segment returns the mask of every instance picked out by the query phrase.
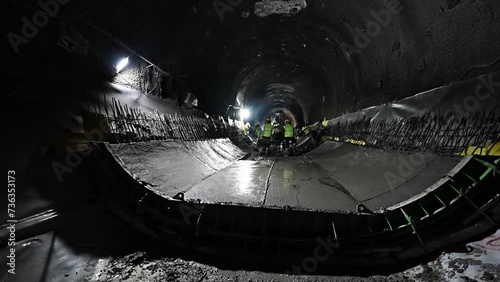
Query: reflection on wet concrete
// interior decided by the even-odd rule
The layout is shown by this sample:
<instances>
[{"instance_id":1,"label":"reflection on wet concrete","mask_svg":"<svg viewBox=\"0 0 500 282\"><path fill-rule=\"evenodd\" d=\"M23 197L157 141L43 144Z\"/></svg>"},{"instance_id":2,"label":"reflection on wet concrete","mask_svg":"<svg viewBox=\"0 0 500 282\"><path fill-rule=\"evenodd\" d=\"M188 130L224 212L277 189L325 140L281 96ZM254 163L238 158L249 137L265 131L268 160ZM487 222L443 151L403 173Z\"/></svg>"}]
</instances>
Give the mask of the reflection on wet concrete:
<instances>
[{"instance_id":1,"label":"reflection on wet concrete","mask_svg":"<svg viewBox=\"0 0 500 282\"><path fill-rule=\"evenodd\" d=\"M199 199L205 202L216 202L214 203L226 202L241 203L254 205L258 205L262 203L265 195L265 185L269 169L271 165L270 162L263 162L246 160L242 160L234 163L225 169L214 174L191 187L185 194L185 199Z\"/></svg>"},{"instance_id":2,"label":"reflection on wet concrete","mask_svg":"<svg viewBox=\"0 0 500 282\"><path fill-rule=\"evenodd\" d=\"M53 230L21 240L16 243L16 266L15 275L9 274L5 271L0 272L0 281L18 282L59 281L85 281L89 282L100 281L109 281L103 271L110 256L120 255L135 251L145 245L144 236L140 234L131 226L124 222L104 206L100 205L87 205L67 215L61 215L57 225ZM0 250L0 263L6 266L6 258L10 247L5 247Z\"/></svg>"}]
</instances>

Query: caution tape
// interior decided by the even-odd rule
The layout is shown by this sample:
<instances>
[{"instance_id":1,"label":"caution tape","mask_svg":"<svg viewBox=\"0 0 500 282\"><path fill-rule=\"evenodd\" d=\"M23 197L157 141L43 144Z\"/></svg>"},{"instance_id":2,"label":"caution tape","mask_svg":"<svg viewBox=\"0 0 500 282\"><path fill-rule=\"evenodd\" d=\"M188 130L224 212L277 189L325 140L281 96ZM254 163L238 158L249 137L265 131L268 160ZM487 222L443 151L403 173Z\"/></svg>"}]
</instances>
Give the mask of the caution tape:
<instances>
[{"instance_id":1,"label":"caution tape","mask_svg":"<svg viewBox=\"0 0 500 282\"><path fill-rule=\"evenodd\" d=\"M496 142L489 145L485 147L471 146L465 150L460 153L460 156L478 155L483 156L500 156L500 142Z\"/></svg>"}]
</instances>

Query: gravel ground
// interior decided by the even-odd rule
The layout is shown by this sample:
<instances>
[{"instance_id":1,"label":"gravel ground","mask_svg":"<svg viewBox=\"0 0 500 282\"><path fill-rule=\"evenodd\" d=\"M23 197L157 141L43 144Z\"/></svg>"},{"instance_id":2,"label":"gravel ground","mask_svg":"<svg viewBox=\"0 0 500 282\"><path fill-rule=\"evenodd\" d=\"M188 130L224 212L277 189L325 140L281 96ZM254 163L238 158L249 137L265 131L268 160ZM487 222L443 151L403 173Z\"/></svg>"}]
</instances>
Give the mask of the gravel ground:
<instances>
[{"instance_id":1,"label":"gravel ground","mask_svg":"<svg viewBox=\"0 0 500 282\"><path fill-rule=\"evenodd\" d=\"M97 281L123 281L127 282L144 281L239 281L252 282L265 281L291 281L295 282L350 281L427 281L431 282L440 281L500 281L500 249L487 247L479 241L468 245L470 252L466 253L443 253L435 260L428 263L419 265L404 271L385 276L380 275L367 277L353 276L333 276L315 275L303 276L240 270L222 270L215 267L191 261L169 258L152 259L146 252L137 252L123 257L111 259L105 264ZM500 236L499 230L492 238ZM491 241L492 235L485 240Z\"/></svg>"}]
</instances>

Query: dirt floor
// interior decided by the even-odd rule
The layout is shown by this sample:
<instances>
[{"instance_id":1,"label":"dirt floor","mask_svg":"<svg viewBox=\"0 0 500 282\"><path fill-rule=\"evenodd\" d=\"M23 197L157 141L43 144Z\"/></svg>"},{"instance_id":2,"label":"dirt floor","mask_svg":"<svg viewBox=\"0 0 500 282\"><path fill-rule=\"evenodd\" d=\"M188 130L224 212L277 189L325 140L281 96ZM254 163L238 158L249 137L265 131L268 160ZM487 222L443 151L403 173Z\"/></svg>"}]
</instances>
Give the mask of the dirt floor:
<instances>
[{"instance_id":1,"label":"dirt floor","mask_svg":"<svg viewBox=\"0 0 500 282\"><path fill-rule=\"evenodd\" d=\"M128 282L141 281L241 281L249 282L266 281L294 281L298 282L329 281L418 281L500 281L500 230L493 235L482 240L467 245L469 252L465 253L443 253L436 260L416 266L407 270L386 276L379 275L366 277L358 276L320 276L314 275L304 276L237 270L223 270L203 264L187 260L170 258L160 258L154 259L144 252L137 252L120 258L110 259L107 263L103 262L102 271L95 281L124 281Z\"/></svg>"}]
</instances>

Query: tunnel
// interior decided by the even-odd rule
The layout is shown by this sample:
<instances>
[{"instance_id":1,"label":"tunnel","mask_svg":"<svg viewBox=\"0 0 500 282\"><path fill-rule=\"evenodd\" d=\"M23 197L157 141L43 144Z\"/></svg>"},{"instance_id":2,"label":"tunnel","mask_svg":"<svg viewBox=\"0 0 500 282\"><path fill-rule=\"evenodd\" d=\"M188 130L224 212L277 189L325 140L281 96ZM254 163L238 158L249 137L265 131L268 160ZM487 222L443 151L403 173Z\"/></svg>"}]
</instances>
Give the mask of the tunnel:
<instances>
[{"instance_id":1,"label":"tunnel","mask_svg":"<svg viewBox=\"0 0 500 282\"><path fill-rule=\"evenodd\" d=\"M4 5L4 109L7 183L0 232L2 281L462 281L466 279L493 281L500 278L497 242L500 217L500 39L500 3L492 0L405 0L276 0L152 1L6 0Z\"/></svg>"}]
</instances>

